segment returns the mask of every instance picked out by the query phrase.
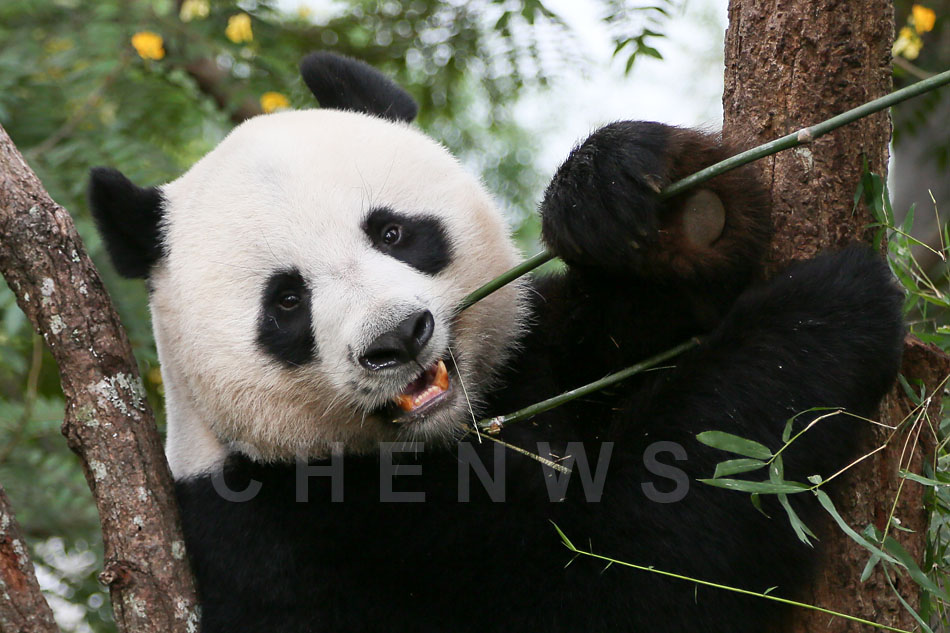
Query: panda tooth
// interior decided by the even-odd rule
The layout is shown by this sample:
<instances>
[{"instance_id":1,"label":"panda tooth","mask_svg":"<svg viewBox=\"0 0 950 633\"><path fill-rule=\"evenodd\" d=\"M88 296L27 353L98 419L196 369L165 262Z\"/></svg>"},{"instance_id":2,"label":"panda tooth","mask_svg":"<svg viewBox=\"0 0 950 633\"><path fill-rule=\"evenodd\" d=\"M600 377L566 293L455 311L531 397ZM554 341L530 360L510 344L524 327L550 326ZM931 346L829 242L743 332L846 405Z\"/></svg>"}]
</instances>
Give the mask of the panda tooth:
<instances>
[{"instance_id":1,"label":"panda tooth","mask_svg":"<svg viewBox=\"0 0 950 633\"><path fill-rule=\"evenodd\" d=\"M447 369L443 361L439 359L436 369L436 373L434 378L433 385L438 388L440 392L446 391L449 386L449 381Z\"/></svg>"},{"instance_id":2,"label":"panda tooth","mask_svg":"<svg viewBox=\"0 0 950 633\"><path fill-rule=\"evenodd\" d=\"M410 396L405 394L401 394L395 398L395 403L402 409L407 412L412 410L415 406L414 399Z\"/></svg>"}]
</instances>

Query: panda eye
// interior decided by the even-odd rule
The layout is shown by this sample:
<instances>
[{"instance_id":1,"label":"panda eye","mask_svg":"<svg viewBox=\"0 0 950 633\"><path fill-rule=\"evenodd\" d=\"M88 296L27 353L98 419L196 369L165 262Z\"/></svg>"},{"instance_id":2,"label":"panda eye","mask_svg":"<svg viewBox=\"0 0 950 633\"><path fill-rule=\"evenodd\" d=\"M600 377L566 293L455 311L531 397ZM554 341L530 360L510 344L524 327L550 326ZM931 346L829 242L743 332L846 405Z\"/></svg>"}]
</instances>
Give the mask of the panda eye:
<instances>
[{"instance_id":1,"label":"panda eye","mask_svg":"<svg viewBox=\"0 0 950 633\"><path fill-rule=\"evenodd\" d=\"M389 245L393 245L399 242L402 236L402 227L396 224L386 225L381 234L381 239L384 244Z\"/></svg>"},{"instance_id":2,"label":"panda eye","mask_svg":"<svg viewBox=\"0 0 950 633\"><path fill-rule=\"evenodd\" d=\"M301 301L300 295L295 292L286 292L279 296L277 303L279 308L285 311L291 311L297 308Z\"/></svg>"}]
</instances>

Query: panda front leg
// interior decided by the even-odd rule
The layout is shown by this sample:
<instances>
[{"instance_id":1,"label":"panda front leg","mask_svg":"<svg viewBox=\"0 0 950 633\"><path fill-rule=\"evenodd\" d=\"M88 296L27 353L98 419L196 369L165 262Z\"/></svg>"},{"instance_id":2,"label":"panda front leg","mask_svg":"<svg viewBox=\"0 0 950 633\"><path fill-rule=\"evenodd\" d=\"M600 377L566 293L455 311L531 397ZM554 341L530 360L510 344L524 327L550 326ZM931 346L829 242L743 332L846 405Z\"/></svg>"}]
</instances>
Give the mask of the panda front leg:
<instances>
[{"instance_id":1,"label":"panda front leg","mask_svg":"<svg viewBox=\"0 0 950 633\"><path fill-rule=\"evenodd\" d=\"M734 153L716 135L656 123L624 121L602 127L572 151L548 185L541 207L543 238L548 248L567 263L567 271L537 280L539 331L556 331L569 347L573 377L592 378L671 347L695 334L707 333L717 324L735 299L757 275L770 237L770 217L767 196L749 168L729 172L670 199L661 199L659 192L668 185Z\"/></svg>"},{"instance_id":2,"label":"panda front leg","mask_svg":"<svg viewBox=\"0 0 950 633\"><path fill-rule=\"evenodd\" d=\"M693 444L696 433L718 429L758 441L775 450L782 446L781 434L788 419L799 414L794 427L799 429L831 408L839 408L863 417L870 417L895 379L899 369L905 331L902 316L903 297L883 259L867 247L855 245L841 251L824 253L815 259L794 264L767 283L759 284L742 294L720 324L700 345L677 363L677 367L636 415L646 423L638 429L661 436L678 433ZM804 435L786 455L786 474L802 478L844 465L829 457L833 452L844 458L861 423L843 414L837 422L821 423ZM852 429L847 437L829 436L824 430L838 426ZM629 433L620 426L617 433Z\"/></svg>"}]
</instances>

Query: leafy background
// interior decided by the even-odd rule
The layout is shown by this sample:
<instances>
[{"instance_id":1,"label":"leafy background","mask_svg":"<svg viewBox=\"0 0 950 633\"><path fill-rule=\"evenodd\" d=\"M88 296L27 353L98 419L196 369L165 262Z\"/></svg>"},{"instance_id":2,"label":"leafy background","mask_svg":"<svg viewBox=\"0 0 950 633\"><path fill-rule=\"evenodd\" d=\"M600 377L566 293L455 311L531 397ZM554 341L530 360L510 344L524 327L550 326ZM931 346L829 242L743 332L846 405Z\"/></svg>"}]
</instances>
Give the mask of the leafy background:
<instances>
[{"instance_id":1,"label":"leafy background","mask_svg":"<svg viewBox=\"0 0 950 633\"><path fill-rule=\"evenodd\" d=\"M533 211L545 181L540 153L545 139L526 127L516 108L550 98L552 81L565 76L583 76L590 69L589 42L542 0L358 0L294 5L268 0L216 1L202 0L4 0L0 5L0 120L54 198L69 209L110 290L133 344L151 401L161 421L161 385L142 283L118 278L107 263L84 200L87 170L94 165L119 166L133 181L144 185L169 182L215 145L243 117L261 111L261 96L272 91L284 96L291 107L314 107L312 98L298 77L296 63L307 51L325 49L359 57L396 78L421 103L419 125L476 170L507 212L517 237L528 253L536 248L538 226ZM95 578L102 563L97 514L78 465L60 434L63 404L55 363L16 306L11 292L0 280L0 481L8 490L33 553L41 583L65 631L113 631L108 598ZM644 58L661 58L658 43L687 11L707 11L709 2L588 0L622 74ZM908 68L898 69L898 80L946 66L950 58L945 36L947 8L943 1L934 30L923 35L922 47ZM908 111L900 129L908 139L938 110L939 98ZM920 331L934 335L945 320L945 309L930 302L916 309ZM131 44L132 36L145 30L161 37L162 54L146 60ZM228 23L237 14L250 18L250 37L228 37ZM945 165L948 139L933 141L927 156ZM899 3L899 22L910 15L910 3ZM712 59L706 72L719 78L721 70ZM914 244L902 244L901 256L907 256ZM946 287L938 269L936 286Z\"/></svg>"}]
</instances>

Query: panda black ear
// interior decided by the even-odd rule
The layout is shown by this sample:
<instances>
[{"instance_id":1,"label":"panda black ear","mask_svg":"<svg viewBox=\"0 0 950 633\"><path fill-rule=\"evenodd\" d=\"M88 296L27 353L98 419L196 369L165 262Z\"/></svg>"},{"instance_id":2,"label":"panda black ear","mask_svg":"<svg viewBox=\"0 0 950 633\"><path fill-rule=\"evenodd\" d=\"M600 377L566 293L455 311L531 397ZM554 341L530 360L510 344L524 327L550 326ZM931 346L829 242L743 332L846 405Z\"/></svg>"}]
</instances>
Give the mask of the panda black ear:
<instances>
[{"instance_id":1,"label":"panda black ear","mask_svg":"<svg viewBox=\"0 0 950 633\"><path fill-rule=\"evenodd\" d=\"M389 120L411 122L417 114L418 106L410 95L386 76L365 63L351 58L327 52L315 52L305 56L300 65L301 74L306 84L323 108L348 110L372 114Z\"/></svg>"},{"instance_id":2,"label":"panda black ear","mask_svg":"<svg viewBox=\"0 0 950 633\"><path fill-rule=\"evenodd\" d=\"M130 278L147 278L151 267L163 256L159 225L164 199L159 188L141 188L132 183L120 171L110 168L98 167L91 170L88 196L90 207L98 229L115 268L122 276Z\"/></svg>"}]
</instances>

